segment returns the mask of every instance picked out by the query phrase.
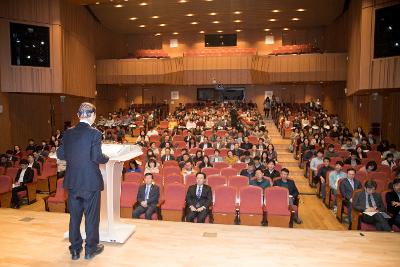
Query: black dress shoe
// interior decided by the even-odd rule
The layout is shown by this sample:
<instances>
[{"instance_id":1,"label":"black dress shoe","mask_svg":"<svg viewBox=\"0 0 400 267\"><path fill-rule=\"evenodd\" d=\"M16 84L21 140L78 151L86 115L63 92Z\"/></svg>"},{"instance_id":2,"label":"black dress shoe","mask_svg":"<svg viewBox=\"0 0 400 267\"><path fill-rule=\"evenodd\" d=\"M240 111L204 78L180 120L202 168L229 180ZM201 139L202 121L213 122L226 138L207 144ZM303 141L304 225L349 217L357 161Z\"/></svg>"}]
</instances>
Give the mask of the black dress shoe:
<instances>
[{"instance_id":1,"label":"black dress shoe","mask_svg":"<svg viewBox=\"0 0 400 267\"><path fill-rule=\"evenodd\" d=\"M71 252L71 259L74 260L78 260L80 258L80 254L82 250L82 248L81 248L77 250L73 250L69 251Z\"/></svg>"},{"instance_id":2,"label":"black dress shoe","mask_svg":"<svg viewBox=\"0 0 400 267\"><path fill-rule=\"evenodd\" d=\"M103 252L104 248L104 245L102 244L98 244L94 250L93 252L89 253L85 253L85 259L88 260L92 259L93 258L97 255Z\"/></svg>"}]
</instances>

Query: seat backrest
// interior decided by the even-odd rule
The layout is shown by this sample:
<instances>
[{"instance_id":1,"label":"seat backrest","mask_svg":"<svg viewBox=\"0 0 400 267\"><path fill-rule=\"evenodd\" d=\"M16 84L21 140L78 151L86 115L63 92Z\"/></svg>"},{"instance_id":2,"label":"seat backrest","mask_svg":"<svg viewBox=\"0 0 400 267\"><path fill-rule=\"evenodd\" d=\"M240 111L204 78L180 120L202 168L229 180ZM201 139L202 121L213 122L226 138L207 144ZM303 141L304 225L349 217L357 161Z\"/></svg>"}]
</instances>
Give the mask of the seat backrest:
<instances>
[{"instance_id":1,"label":"seat backrest","mask_svg":"<svg viewBox=\"0 0 400 267\"><path fill-rule=\"evenodd\" d=\"M214 162L213 165L213 167L219 169L228 168L229 166L227 163L223 162Z\"/></svg>"},{"instance_id":2,"label":"seat backrest","mask_svg":"<svg viewBox=\"0 0 400 267\"><path fill-rule=\"evenodd\" d=\"M238 193L240 189L241 188L249 185L249 181L248 177L244 176L229 176L228 179L228 186L231 186L236 188L237 190Z\"/></svg>"},{"instance_id":3,"label":"seat backrest","mask_svg":"<svg viewBox=\"0 0 400 267\"><path fill-rule=\"evenodd\" d=\"M391 172L392 172L391 168L387 165L378 164L377 167L376 171L379 172L384 172L386 173L388 178L391 176Z\"/></svg>"},{"instance_id":4,"label":"seat backrest","mask_svg":"<svg viewBox=\"0 0 400 267\"><path fill-rule=\"evenodd\" d=\"M220 174L220 170L212 167L206 167L202 169L202 172L206 174L207 177L211 175Z\"/></svg>"},{"instance_id":5,"label":"seat backrest","mask_svg":"<svg viewBox=\"0 0 400 267\"><path fill-rule=\"evenodd\" d=\"M183 179L182 175L176 174L166 174L168 175L164 176L164 185L175 183L178 183L183 184Z\"/></svg>"},{"instance_id":6,"label":"seat backrest","mask_svg":"<svg viewBox=\"0 0 400 267\"><path fill-rule=\"evenodd\" d=\"M57 185L55 197L58 198L64 198L65 194L65 189L64 191L63 183L64 179L62 178L63 179L58 179L57 181Z\"/></svg>"},{"instance_id":7,"label":"seat backrest","mask_svg":"<svg viewBox=\"0 0 400 267\"><path fill-rule=\"evenodd\" d=\"M370 160L375 160L377 163L381 161L381 153L378 151L368 151L367 154L367 158L372 159Z\"/></svg>"},{"instance_id":8,"label":"seat backrest","mask_svg":"<svg viewBox=\"0 0 400 267\"><path fill-rule=\"evenodd\" d=\"M12 178L10 176L4 175L0 175L0 193L10 192L12 188Z\"/></svg>"},{"instance_id":9,"label":"seat backrest","mask_svg":"<svg viewBox=\"0 0 400 267\"><path fill-rule=\"evenodd\" d=\"M375 181L380 180L386 180L391 177L387 177L387 173L385 172L371 171L373 172L369 172L367 176L368 179L377 180Z\"/></svg>"},{"instance_id":10,"label":"seat backrest","mask_svg":"<svg viewBox=\"0 0 400 267\"><path fill-rule=\"evenodd\" d=\"M211 156L214 154L214 149L212 148L207 148L205 149L204 150L204 155Z\"/></svg>"},{"instance_id":11,"label":"seat backrest","mask_svg":"<svg viewBox=\"0 0 400 267\"><path fill-rule=\"evenodd\" d=\"M388 190L388 180L384 179L386 180L381 179L379 180L375 180L375 181L377 184L376 192L379 193L384 192L382 191Z\"/></svg>"},{"instance_id":12,"label":"seat backrest","mask_svg":"<svg viewBox=\"0 0 400 267\"><path fill-rule=\"evenodd\" d=\"M5 167L0 167L0 175L4 175L5 173Z\"/></svg>"},{"instance_id":13,"label":"seat backrest","mask_svg":"<svg viewBox=\"0 0 400 267\"><path fill-rule=\"evenodd\" d=\"M185 183L188 187L188 185L192 185L197 183L195 174L189 174L191 175L187 175L185 178Z\"/></svg>"},{"instance_id":14,"label":"seat backrest","mask_svg":"<svg viewBox=\"0 0 400 267\"><path fill-rule=\"evenodd\" d=\"M243 213L249 213L262 214L263 200L262 194L262 190L260 187L256 186L249 186L251 185L240 188L239 192L240 202L240 212Z\"/></svg>"},{"instance_id":15,"label":"seat backrest","mask_svg":"<svg viewBox=\"0 0 400 267\"><path fill-rule=\"evenodd\" d=\"M181 168L180 170L179 166L167 166L163 168L163 176L165 177L167 175L177 174L181 174Z\"/></svg>"},{"instance_id":16,"label":"seat backrest","mask_svg":"<svg viewBox=\"0 0 400 267\"><path fill-rule=\"evenodd\" d=\"M126 208L133 207L133 204L136 202L139 185L139 184L132 182L122 182L121 185L120 206Z\"/></svg>"},{"instance_id":17,"label":"seat backrest","mask_svg":"<svg viewBox=\"0 0 400 267\"><path fill-rule=\"evenodd\" d=\"M227 184L227 181L226 176L218 175L211 175L207 177L207 183L212 189L218 187L216 186L225 185Z\"/></svg>"},{"instance_id":18,"label":"seat backrest","mask_svg":"<svg viewBox=\"0 0 400 267\"><path fill-rule=\"evenodd\" d=\"M237 169L228 167L229 168L225 168L221 169L220 174L227 177L232 176L234 176L238 174L239 173Z\"/></svg>"},{"instance_id":19,"label":"seat backrest","mask_svg":"<svg viewBox=\"0 0 400 267\"><path fill-rule=\"evenodd\" d=\"M385 208L386 211L387 209L386 195L389 191L390 192L393 190L386 189L384 190L382 190L381 195L382 200Z\"/></svg>"},{"instance_id":20,"label":"seat backrest","mask_svg":"<svg viewBox=\"0 0 400 267\"><path fill-rule=\"evenodd\" d=\"M287 188L283 187L273 186L275 187L269 187L265 189L264 194L265 208L266 206L267 213L278 215L286 215L290 214L289 209L289 193Z\"/></svg>"},{"instance_id":21,"label":"seat backrest","mask_svg":"<svg viewBox=\"0 0 400 267\"><path fill-rule=\"evenodd\" d=\"M134 172L128 172L130 173L125 173L124 177L124 181L129 182L134 182L138 184L141 184L143 182L143 178L144 178L143 174Z\"/></svg>"},{"instance_id":22,"label":"seat backrest","mask_svg":"<svg viewBox=\"0 0 400 267\"><path fill-rule=\"evenodd\" d=\"M169 161L164 161L163 166L163 168L171 166L179 167L178 162L174 160L167 160Z\"/></svg>"},{"instance_id":23,"label":"seat backrest","mask_svg":"<svg viewBox=\"0 0 400 267\"><path fill-rule=\"evenodd\" d=\"M236 169L239 173L242 169L248 168L247 167L247 163L241 162L236 162L238 163L234 163L232 166L232 168Z\"/></svg>"},{"instance_id":24,"label":"seat backrest","mask_svg":"<svg viewBox=\"0 0 400 267\"><path fill-rule=\"evenodd\" d=\"M13 179L15 179L18 172L19 168L15 167L10 167L6 169L5 175L9 176Z\"/></svg>"},{"instance_id":25,"label":"seat backrest","mask_svg":"<svg viewBox=\"0 0 400 267\"><path fill-rule=\"evenodd\" d=\"M186 191L186 187L182 184L177 183L173 183L171 184L167 184L164 188L164 196L165 202L163 206L163 207L167 206L177 208L175 209L183 208L185 201Z\"/></svg>"},{"instance_id":26,"label":"seat backrest","mask_svg":"<svg viewBox=\"0 0 400 267\"><path fill-rule=\"evenodd\" d=\"M236 208L236 188L229 186L217 186L217 187L213 189L214 193L213 195L214 197L213 212L235 212Z\"/></svg>"}]
</instances>

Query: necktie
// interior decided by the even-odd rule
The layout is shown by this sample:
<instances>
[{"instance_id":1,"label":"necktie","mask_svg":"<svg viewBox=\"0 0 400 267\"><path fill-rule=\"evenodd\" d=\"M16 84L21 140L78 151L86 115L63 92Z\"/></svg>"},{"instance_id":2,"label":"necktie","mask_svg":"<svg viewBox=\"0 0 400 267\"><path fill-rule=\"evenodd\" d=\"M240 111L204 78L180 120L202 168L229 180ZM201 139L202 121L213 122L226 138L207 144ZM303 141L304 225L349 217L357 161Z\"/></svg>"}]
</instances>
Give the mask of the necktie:
<instances>
[{"instance_id":1,"label":"necktie","mask_svg":"<svg viewBox=\"0 0 400 267\"><path fill-rule=\"evenodd\" d=\"M169 156L167 154L166 159L167 162L169 160Z\"/></svg>"},{"instance_id":2,"label":"necktie","mask_svg":"<svg viewBox=\"0 0 400 267\"><path fill-rule=\"evenodd\" d=\"M369 207L374 207L372 202L371 195L369 194L367 194L368 198L368 201Z\"/></svg>"},{"instance_id":3,"label":"necktie","mask_svg":"<svg viewBox=\"0 0 400 267\"><path fill-rule=\"evenodd\" d=\"M146 185L145 196L146 201L149 197L150 186L148 185Z\"/></svg>"},{"instance_id":4,"label":"necktie","mask_svg":"<svg viewBox=\"0 0 400 267\"><path fill-rule=\"evenodd\" d=\"M198 199L201 197L201 186L198 186L198 189L196 195Z\"/></svg>"}]
</instances>

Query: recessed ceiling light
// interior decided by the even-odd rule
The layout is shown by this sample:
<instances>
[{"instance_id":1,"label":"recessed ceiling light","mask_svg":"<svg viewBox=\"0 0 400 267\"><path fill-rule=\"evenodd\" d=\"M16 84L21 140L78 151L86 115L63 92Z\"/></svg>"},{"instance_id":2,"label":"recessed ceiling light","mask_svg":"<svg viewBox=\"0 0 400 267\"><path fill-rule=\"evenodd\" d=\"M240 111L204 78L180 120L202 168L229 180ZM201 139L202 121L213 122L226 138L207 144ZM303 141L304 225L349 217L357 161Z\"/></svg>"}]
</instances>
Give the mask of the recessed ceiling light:
<instances>
[{"instance_id":1,"label":"recessed ceiling light","mask_svg":"<svg viewBox=\"0 0 400 267\"><path fill-rule=\"evenodd\" d=\"M147 6L149 4L145 2L142 2L138 5L143 6Z\"/></svg>"},{"instance_id":2,"label":"recessed ceiling light","mask_svg":"<svg viewBox=\"0 0 400 267\"><path fill-rule=\"evenodd\" d=\"M271 31L269 30L271 29L268 28L264 29L264 31Z\"/></svg>"},{"instance_id":3,"label":"recessed ceiling light","mask_svg":"<svg viewBox=\"0 0 400 267\"><path fill-rule=\"evenodd\" d=\"M214 0L204 0L207 2L212 2Z\"/></svg>"},{"instance_id":4,"label":"recessed ceiling light","mask_svg":"<svg viewBox=\"0 0 400 267\"><path fill-rule=\"evenodd\" d=\"M269 21L273 22L277 21L277 19L269 19Z\"/></svg>"},{"instance_id":5,"label":"recessed ceiling light","mask_svg":"<svg viewBox=\"0 0 400 267\"><path fill-rule=\"evenodd\" d=\"M130 18L128 19L130 20L137 20L137 17L132 17Z\"/></svg>"},{"instance_id":6,"label":"recessed ceiling light","mask_svg":"<svg viewBox=\"0 0 400 267\"><path fill-rule=\"evenodd\" d=\"M191 13L190 13L185 15L189 17L191 17L195 15Z\"/></svg>"},{"instance_id":7,"label":"recessed ceiling light","mask_svg":"<svg viewBox=\"0 0 400 267\"><path fill-rule=\"evenodd\" d=\"M214 12L210 12L212 13L209 13L209 15L214 16L218 14Z\"/></svg>"},{"instance_id":8,"label":"recessed ceiling light","mask_svg":"<svg viewBox=\"0 0 400 267\"><path fill-rule=\"evenodd\" d=\"M161 33L156 33L155 36L161 36Z\"/></svg>"},{"instance_id":9,"label":"recessed ceiling light","mask_svg":"<svg viewBox=\"0 0 400 267\"><path fill-rule=\"evenodd\" d=\"M305 10L307 9L300 8L295 11L302 12L307 11Z\"/></svg>"},{"instance_id":10,"label":"recessed ceiling light","mask_svg":"<svg viewBox=\"0 0 400 267\"><path fill-rule=\"evenodd\" d=\"M274 13L279 13L281 11L276 9L271 11Z\"/></svg>"},{"instance_id":11,"label":"recessed ceiling light","mask_svg":"<svg viewBox=\"0 0 400 267\"><path fill-rule=\"evenodd\" d=\"M284 31L288 31L290 29L288 28L283 28Z\"/></svg>"},{"instance_id":12,"label":"recessed ceiling light","mask_svg":"<svg viewBox=\"0 0 400 267\"><path fill-rule=\"evenodd\" d=\"M221 30L216 31L219 33L220 33L224 32Z\"/></svg>"},{"instance_id":13,"label":"recessed ceiling light","mask_svg":"<svg viewBox=\"0 0 400 267\"><path fill-rule=\"evenodd\" d=\"M158 25L161 27L163 27L167 25L163 23Z\"/></svg>"},{"instance_id":14,"label":"recessed ceiling light","mask_svg":"<svg viewBox=\"0 0 400 267\"><path fill-rule=\"evenodd\" d=\"M119 4L115 5L114 6L114 7L119 8L123 7L125 5Z\"/></svg>"},{"instance_id":15,"label":"recessed ceiling light","mask_svg":"<svg viewBox=\"0 0 400 267\"><path fill-rule=\"evenodd\" d=\"M291 20L296 21L301 20L299 18L295 17L296 18L292 18Z\"/></svg>"},{"instance_id":16,"label":"recessed ceiling light","mask_svg":"<svg viewBox=\"0 0 400 267\"><path fill-rule=\"evenodd\" d=\"M143 28L147 26L143 24L141 25L139 25L139 27Z\"/></svg>"},{"instance_id":17,"label":"recessed ceiling light","mask_svg":"<svg viewBox=\"0 0 400 267\"><path fill-rule=\"evenodd\" d=\"M213 21L212 23L217 24L221 23L218 21Z\"/></svg>"},{"instance_id":18,"label":"recessed ceiling light","mask_svg":"<svg viewBox=\"0 0 400 267\"><path fill-rule=\"evenodd\" d=\"M240 11L235 11L234 14L238 14L236 15L243 13Z\"/></svg>"},{"instance_id":19,"label":"recessed ceiling light","mask_svg":"<svg viewBox=\"0 0 400 267\"><path fill-rule=\"evenodd\" d=\"M194 25L198 24L198 22L191 22L192 25Z\"/></svg>"},{"instance_id":20,"label":"recessed ceiling light","mask_svg":"<svg viewBox=\"0 0 400 267\"><path fill-rule=\"evenodd\" d=\"M242 22L242 20L236 20L233 22L238 23Z\"/></svg>"},{"instance_id":21,"label":"recessed ceiling light","mask_svg":"<svg viewBox=\"0 0 400 267\"><path fill-rule=\"evenodd\" d=\"M237 29L236 32L241 32L242 30L241 29Z\"/></svg>"},{"instance_id":22,"label":"recessed ceiling light","mask_svg":"<svg viewBox=\"0 0 400 267\"><path fill-rule=\"evenodd\" d=\"M173 32L173 35L178 35L180 33L176 32Z\"/></svg>"},{"instance_id":23,"label":"recessed ceiling light","mask_svg":"<svg viewBox=\"0 0 400 267\"><path fill-rule=\"evenodd\" d=\"M186 0L180 0L177 2L182 3L186 3L188 1Z\"/></svg>"},{"instance_id":24,"label":"recessed ceiling light","mask_svg":"<svg viewBox=\"0 0 400 267\"><path fill-rule=\"evenodd\" d=\"M160 17L158 16L153 16L150 18L157 19Z\"/></svg>"},{"instance_id":25,"label":"recessed ceiling light","mask_svg":"<svg viewBox=\"0 0 400 267\"><path fill-rule=\"evenodd\" d=\"M96 5L99 5L100 3L101 2L96 2Z\"/></svg>"},{"instance_id":26,"label":"recessed ceiling light","mask_svg":"<svg viewBox=\"0 0 400 267\"><path fill-rule=\"evenodd\" d=\"M205 31L203 30L198 33L205 33Z\"/></svg>"}]
</instances>

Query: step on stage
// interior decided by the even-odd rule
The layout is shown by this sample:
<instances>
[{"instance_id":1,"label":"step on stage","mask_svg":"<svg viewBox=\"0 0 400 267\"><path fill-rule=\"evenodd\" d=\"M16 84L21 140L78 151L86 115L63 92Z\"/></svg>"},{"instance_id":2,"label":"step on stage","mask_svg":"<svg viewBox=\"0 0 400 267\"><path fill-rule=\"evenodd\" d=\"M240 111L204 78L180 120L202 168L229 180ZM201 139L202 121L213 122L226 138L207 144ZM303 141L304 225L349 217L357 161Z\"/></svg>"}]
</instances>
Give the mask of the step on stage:
<instances>
[{"instance_id":1,"label":"step on stage","mask_svg":"<svg viewBox=\"0 0 400 267\"><path fill-rule=\"evenodd\" d=\"M63 234L68 228L69 214L0 209L0 267L33 266L43 267L76 266L116 267L121 266L225 266L336 266L394 266L398 264L400 252L400 233L378 233L351 231L337 231L290 229L227 225L199 224L137 220L125 220L136 224L136 231L125 244L114 244L106 243L104 252L90 261L84 260L82 255L79 261L71 261L68 249L69 241L63 238Z\"/></svg>"}]
</instances>

